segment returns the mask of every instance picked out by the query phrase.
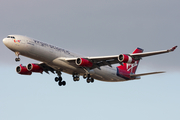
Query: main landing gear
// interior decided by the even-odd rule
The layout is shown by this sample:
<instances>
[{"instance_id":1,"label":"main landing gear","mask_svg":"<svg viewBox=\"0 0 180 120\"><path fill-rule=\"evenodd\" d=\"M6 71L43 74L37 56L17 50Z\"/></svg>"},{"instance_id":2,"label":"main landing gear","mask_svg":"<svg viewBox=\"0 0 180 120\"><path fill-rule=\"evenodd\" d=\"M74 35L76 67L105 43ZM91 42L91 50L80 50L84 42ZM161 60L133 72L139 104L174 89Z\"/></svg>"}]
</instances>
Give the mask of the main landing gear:
<instances>
[{"instance_id":1,"label":"main landing gear","mask_svg":"<svg viewBox=\"0 0 180 120\"><path fill-rule=\"evenodd\" d=\"M56 72L58 76L59 77L55 77L55 82L58 82L58 85L61 86L65 86L66 85L66 81L63 81L61 75L62 74L61 71L56 71ZM90 74L85 74L84 73L83 78L87 80L85 81L88 83L93 83L94 82L94 78L92 78ZM75 82L80 80L80 75L76 73L75 73L71 76L73 76L73 79Z\"/></svg>"},{"instance_id":2,"label":"main landing gear","mask_svg":"<svg viewBox=\"0 0 180 120\"><path fill-rule=\"evenodd\" d=\"M60 71L56 71L56 72L59 77L55 77L55 81L58 82L59 87L60 86L65 86L66 84L66 82L64 81L62 81L61 73L62 74Z\"/></svg>"},{"instance_id":3,"label":"main landing gear","mask_svg":"<svg viewBox=\"0 0 180 120\"><path fill-rule=\"evenodd\" d=\"M85 74L84 73L83 78L88 80L86 80L87 82L88 83L93 83L94 82L94 78L91 78L90 74ZM73 80L75 81L79 81L80 78L78 77L80 77L79 74L73 74Z\"/></svg>"},{"instance_id":4,"label":"main landing gear","mask_svg":"<svg viewBox=\"0 0 180 120\"><path fill-rule=\"evenodd\" d=\"M73 80L75 81L79 81L80 80L79 75L80 74L73 74Z\"/></svg>"},{"instance_id":5,"label":"main landing gear","mask_svg":"<svg viewBox=\"0 0 180 120\"><path fill-rule=\"evenodd\" d=\"M87 80L87 83L93 83L94 82L94 78L91 78L90 74L84 74L83 77L85 80L87 78L86 82Z\"/></svg>"},{"instance_id":6,"label":"main landing gear","mask_svg":"<svg viewBox=\"0 0 180 120\"><path fill-rule=\"evenodd\" d=\"M15 59L16 62L20 61L19 55L21 54L19 52L15 52L15 55L18 57L16 58Z\"/></svg>"}]
</instances>

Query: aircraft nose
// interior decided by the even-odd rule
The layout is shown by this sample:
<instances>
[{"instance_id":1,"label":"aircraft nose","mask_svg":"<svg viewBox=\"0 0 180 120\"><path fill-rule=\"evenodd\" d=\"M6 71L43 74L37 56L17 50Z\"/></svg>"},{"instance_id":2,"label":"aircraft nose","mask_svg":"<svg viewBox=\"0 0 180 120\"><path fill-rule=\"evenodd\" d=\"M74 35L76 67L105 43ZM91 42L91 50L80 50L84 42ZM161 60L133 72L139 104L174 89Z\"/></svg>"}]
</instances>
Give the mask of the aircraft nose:
<instances>
[{"instance_id":1,"label":"aircraft nose","mask_svg":"<svg viewBox=\"0 0 180 120\"><path fill-rule=\"evenodd\" d=\"M8 39L4 38L3 41L3 42L6 46L7 43L7 40Z\"/></svg>"},{"instance_id":2,"label":"aircraft nose","mask_svg":"<svg viewBox=\"0 0 180 120\"><path fill-rule=\"evenodd\" d=\"M3 41L4 45L7 47L9 47L10 46L9 41L9 39L8 38L4 38Z\"/></svg>"},{"instance_id":3,"label":"aircraft nose","mask_svg":"<svg viewBox=\"0 0 180 120\"><path fill-rule=\"evenodd\" d=\"M9 38L5 38L2 40L5 46L10 49L13 50L15 49L13 45L14 42L13 39Z\"/></svg>"}]
</instances>

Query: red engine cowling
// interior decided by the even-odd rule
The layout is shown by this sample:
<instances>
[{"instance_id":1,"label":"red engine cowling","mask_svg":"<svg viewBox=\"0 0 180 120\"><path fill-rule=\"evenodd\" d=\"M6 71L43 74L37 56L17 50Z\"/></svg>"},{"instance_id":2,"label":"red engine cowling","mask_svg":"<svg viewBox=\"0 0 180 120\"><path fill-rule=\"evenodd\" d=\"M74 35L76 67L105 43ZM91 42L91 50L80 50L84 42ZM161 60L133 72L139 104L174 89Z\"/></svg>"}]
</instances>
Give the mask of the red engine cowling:
<instances>
[{"instance_id":1,"label":"red engine cowling","mask_svg":"<svg viewBox=\"0 0 180 120\"><path fill-rule=\"evenodd\" d=\"M42 73L43 71L43 70L40 66L36 64L31 63L26 66L27 70L33 72L37 72Z\"/></svg>"},{"instance_id":2,"label":"red engine cowling","mask_svg":"<svg viewBox=\"0 0 180 120\"><path fill-rule=\"evenodd\" d=\"M16 67L16 71L18 74L25 75L31 75L33 73L30 71L28 71L26 67L21 65Z\"/></svg>"},{"instance_id":3,"label":"red engine cowling","mask_svg":"<svg viewBox=\"0 0 180 120\"><path fill-rule=\"evenodd\" d=\"M131 57L127 55L123 54L121 54L118 56L118 60L121 62L126 63L135 63L135 60Z\"/></svg>"},{"instance_id":4,"label":"red engine cowling","mask_svg":"<svg viewBox=\"0 0 180 120\"><path fill-rule=\"evenodd\" d=\"M82 58L77 58L76 60L76 64L79 66L88 67L92 67L93 63L86 59Z\"/></svg>"}]
</instances>

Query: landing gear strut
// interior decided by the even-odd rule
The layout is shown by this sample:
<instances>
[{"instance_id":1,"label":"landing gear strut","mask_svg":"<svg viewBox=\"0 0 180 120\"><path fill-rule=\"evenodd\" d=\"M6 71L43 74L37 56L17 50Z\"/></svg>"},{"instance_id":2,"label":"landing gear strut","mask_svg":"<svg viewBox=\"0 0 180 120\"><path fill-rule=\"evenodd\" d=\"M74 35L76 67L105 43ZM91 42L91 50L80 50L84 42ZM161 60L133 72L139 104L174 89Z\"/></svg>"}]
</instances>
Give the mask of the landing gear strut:
<instances>
[{"instance_id":1,"label":"landing gear strut","mask_svg":"<svg viewBox=\"0 0 180 120\"><path fill-rule=\"evenodd\" d=\"M56 71L56 72L59 77L55 77L55 82L58 82L58 85L61 86L63 85L64 87L66 84L66 82L64 81L62 81L61 73L62 74L60 71Z\"/></svg>"},{"instance_id":2,"label":"landing gear strut","mask_svg":"<svg viewBox=\"0 0 180 120\"><path fill-rule=\"evenodd\" d=\"M19 55L21 54L19 52L15 52L15 55L18 57L16 58L15 59L16 62L20 61Z\"/></svg>"}]
</instances>

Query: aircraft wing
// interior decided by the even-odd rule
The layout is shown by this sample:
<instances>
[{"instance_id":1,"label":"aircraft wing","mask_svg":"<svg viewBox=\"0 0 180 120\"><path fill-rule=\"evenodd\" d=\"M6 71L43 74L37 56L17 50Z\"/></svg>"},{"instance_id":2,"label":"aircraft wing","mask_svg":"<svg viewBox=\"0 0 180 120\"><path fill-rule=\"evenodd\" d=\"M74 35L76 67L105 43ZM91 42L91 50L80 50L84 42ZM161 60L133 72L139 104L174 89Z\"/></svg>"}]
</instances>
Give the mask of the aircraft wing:
<instances>
[{"instance_id":1,"label":"aircraft wing","mask_svg":"<svg viewBox=\"0 0 180 120\"><path fill-rule=\"evenodd\" d=\"M101 66L103 66L107 65L111 67L112 64L116 64L118 63L122 64L123 63L118 60L119 56L120 55L114 55L110 56L106 56L90 57L84 57L80 59L85 59L91 62L93 65L90 67L88 67L92 69L95 68L99 68L99 70ZM155 55L166 53L174 51L177 47L178 46L175 46L171 48L172 49L158 51L148 52L142 53L126 54L127 55L131 57L136 60L140 60L143 56L144 57ZM77 59L79 58L57 58L60 60L66 61L72 63L74 63L75 64Z\"/></svg>"},{"instance_id":2,"label":"aircraft wing","mask_svg":"<svg viewBox=\"0 0 180 120\"><path fill-rule=\"evenodd\" d=\"M177 46L172 47L171 49L158 51L149 52L141 53L130 54L128 55L136 59L137 58L138 59L142 59L140 58L145 57L155 55L166 53L174 51L177 47Z\"/></svg>"}]
</instances>

